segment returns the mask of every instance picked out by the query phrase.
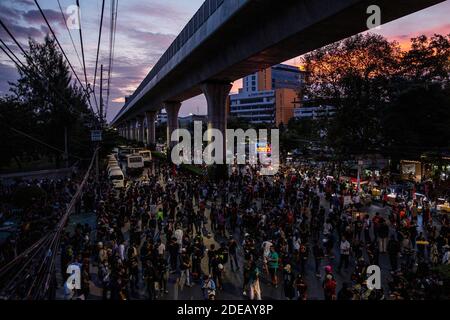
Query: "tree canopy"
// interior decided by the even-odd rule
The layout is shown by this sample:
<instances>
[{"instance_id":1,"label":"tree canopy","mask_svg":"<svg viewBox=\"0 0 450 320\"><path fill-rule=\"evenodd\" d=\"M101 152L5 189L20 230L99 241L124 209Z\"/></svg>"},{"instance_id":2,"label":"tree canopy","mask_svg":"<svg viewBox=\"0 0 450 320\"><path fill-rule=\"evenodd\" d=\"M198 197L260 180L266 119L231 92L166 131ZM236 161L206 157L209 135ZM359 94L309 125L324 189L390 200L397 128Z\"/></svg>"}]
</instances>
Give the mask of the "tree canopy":
<instances>
[{"instance_id":1,"label":"tree canopy","mask_svg":"<svg viewBox=\"0 0 450 320\"><path fill-rule=\"evenodd\" d=\"M64 150L65 142L65 131L67 131L69 154L77 158L89 157L91 152L88 125L93 123L95 116L88 106L85 92L74 83L67 64L57 47L54 39L47 36L42 44L30 39L24 70L18 68L19 78L16 83L10 83L10 94L0 99L0 120L2 124L0 131L5 152L0 161L2 165L8 165L13 159L19 164L26 157L32 157L37 158L45 156L54 159L58 164L62 159L63 154L59 150ZM29 134L33 139L25 137ZM52 149L44 144L51 145ZM36 141L46 142L41 144Z\"/></svg>"},{"instance_id":2,"label":"tree canopy","mask_svg":"<svg viewBox=\"0 0 450 320\"><path fill-rule=\"evenodd\" d=\"M320 130L327 132L325 144L333 148L337 155L348 157L367 154L380 153L390 156L404 156L415 158L426 152L441 150L449 147L450 123L449 83L450 67L450 36L435 35L430 38L423 36L411 39L411 48L404 52L397 42L391 42L379 35L368 33L357 35L314 51L303 57L303 62L308 73L307 83L304 89L304 105L330 105L336 108L336 115L321 125Z\"/></svg>"}]
</instances>

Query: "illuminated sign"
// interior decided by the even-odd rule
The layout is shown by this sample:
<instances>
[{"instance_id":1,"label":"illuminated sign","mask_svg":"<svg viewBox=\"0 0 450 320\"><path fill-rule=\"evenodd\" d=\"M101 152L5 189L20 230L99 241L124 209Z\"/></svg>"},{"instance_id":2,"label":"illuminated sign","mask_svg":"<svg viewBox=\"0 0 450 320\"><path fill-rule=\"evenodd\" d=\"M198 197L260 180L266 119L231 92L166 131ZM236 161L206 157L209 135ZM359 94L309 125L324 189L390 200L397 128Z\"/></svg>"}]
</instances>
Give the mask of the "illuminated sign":
<instances>
[{"instance_id":1,"label":"illuminated sign","mask_svg":"<svg viewBox=\"0 0 450 320\"><path fill-rule=\"evenodd\" d=\"M271 153L271 148L270 144L262 143L257 143L256 146L256 151L259 153Z\"/></svg>"}]
</instances>

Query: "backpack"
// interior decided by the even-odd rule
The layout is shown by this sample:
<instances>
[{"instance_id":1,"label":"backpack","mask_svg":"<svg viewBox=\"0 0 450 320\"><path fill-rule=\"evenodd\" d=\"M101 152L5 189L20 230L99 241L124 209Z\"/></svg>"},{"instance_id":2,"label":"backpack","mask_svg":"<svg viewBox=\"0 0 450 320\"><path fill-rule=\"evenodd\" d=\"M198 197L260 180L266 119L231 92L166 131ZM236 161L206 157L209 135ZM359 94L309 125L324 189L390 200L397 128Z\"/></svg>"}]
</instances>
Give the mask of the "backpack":
<instances>
[{"instance_id":1,"label":"backpack","mask_svg":"<svg viewBox=\"0 0 450 320\"><path fill-rule=\"evenodd\" d=\"M333 295L335 294L336 286L336 281L333 279L328 279L330 280L326 280L324 287L325 293L328 295Z\"/></svg>"}]
</instances>

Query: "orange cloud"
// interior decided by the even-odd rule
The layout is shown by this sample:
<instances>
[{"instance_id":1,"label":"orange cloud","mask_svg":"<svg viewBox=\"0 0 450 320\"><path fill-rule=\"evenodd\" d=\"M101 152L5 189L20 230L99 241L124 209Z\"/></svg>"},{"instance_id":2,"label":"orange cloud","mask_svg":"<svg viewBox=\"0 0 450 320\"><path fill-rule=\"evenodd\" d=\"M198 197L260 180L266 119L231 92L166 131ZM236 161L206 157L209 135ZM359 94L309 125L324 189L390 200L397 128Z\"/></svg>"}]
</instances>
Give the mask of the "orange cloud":
<instances>
[{"instance_id":1,"label":"orange cloud","mask_svg":"<svg viewBox=\"0 0 450 320\"><path fill-rule=\"evenodd\" d=\"M418 31L410 34L404 35L399 35L389 36L388 39L392 41L394 40L398 42L400 45L402 50L406 50L410 49L410 43L411 45L410 39L421 35L425 35L428 37L434 36L432 35L437 34L445 35L450 34L450 23L446 23L448 24L441 25L434 28L426 29L428 30Z\"/></svg>"}]
</instances>

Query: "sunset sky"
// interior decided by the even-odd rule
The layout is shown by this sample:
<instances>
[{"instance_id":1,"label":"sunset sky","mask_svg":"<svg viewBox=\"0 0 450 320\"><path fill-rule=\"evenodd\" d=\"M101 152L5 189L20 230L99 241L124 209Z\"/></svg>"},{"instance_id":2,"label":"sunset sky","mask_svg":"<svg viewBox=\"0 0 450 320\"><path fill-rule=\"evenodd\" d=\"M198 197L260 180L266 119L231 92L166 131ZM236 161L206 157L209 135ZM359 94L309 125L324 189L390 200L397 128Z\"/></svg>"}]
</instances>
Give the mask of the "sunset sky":
<instances>
[{"instance_id":1,"label":"sunset sky","mask_svg":"<svg viewBox=\"0 0 450 320\"><path fill-rule=\"evenodd\" d=\"M114 69L112 81L111 102L107 119L112 119L123 105L124 96L131 94L204 1L202 0L119 0L119 4ZM382 26L373 32L382 34L391 40L397 40L406 49L410 38L422 34L431 35L435 33L450 34L450 0ZM41 42L48 30L33 0L0 0L0 18L26 48L28 36ZM84 41L88 80L93 81L98 32L101 8L101 0L81 0L81 20ZM39 2L51 24L76 71L81 79L82 69L64 24L57 0L40 0ZM0 52L0 95L6 94L9 88L8 81L15 81L17 77L16 68L3 52ZM109 32L110 0L107 0L101 49L100 62L107 66ZM180 114L198 113L202 114L206 113L206 100L202 95L184 102ZM18 50L4 31L0 28L0 37L18 54ZM80 53L78 30L71 30L78 52ZM60 0L63 10L74 4L76 0ZM286 62L290 64L297 64L301 61L297 58ZM232 90L237 91L242 81L237 81Z\"/></svg>"}]
</instances>

